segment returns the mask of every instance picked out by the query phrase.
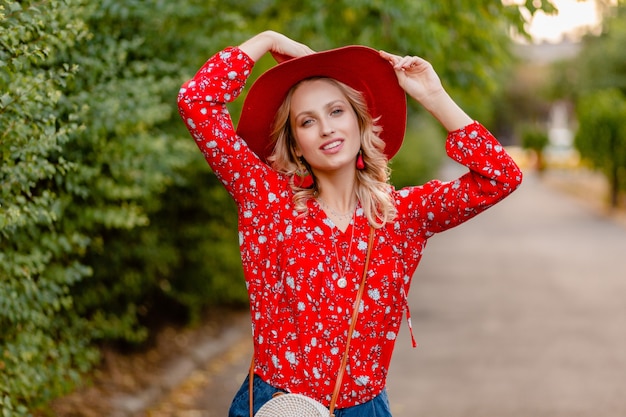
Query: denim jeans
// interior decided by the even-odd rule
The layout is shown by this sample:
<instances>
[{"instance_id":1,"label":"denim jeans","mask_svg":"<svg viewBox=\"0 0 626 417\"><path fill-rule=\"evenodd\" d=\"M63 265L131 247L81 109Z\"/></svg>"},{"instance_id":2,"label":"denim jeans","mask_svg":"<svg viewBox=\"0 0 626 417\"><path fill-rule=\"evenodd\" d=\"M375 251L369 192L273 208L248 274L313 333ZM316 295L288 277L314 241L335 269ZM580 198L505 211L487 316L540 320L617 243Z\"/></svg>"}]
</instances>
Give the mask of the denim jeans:
<instances>
[{"instance_id":1,"label":"denim jeans","mask_svg":"<svg viewBox=\"0 0 626 417\"><path fill-rule=\"evenodd\" d=\"M382 390L381 394L366 403L351 407L340 409L335 409L335 417L391 417L391 414L386 390ZM248 376L234 398L229 411L229 417L249 417L249 391ZM271 399L274 393L283 391L273 387L265 382L255 374L253 382L254 414L258 411L262 405Z\"/></svg>"}]
</instances>

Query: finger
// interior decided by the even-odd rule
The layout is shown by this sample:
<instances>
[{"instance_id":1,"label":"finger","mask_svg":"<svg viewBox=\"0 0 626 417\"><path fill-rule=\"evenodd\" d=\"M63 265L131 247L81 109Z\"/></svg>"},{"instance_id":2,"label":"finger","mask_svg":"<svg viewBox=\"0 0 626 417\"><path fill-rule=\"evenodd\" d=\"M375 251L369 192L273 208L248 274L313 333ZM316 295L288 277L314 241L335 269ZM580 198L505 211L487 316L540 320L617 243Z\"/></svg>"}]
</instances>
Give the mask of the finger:
<instances>
[{"instance_id":1,"label":"finger","mask_svg":"<svg viewBox=\"0 0 626 417\"><path fill-rule=\"evenodd\" d=\"M279 63L295 58L313 54L316 52L304 44L297 44L296 46L285 52L281 51L273 51L271 52L274 59Z\"/></svg>"},{"instance_id":2,"label":"finger","mask_svg":"<svg viewBox=\"0 0 626 417\"><path fill-rule=\"evenodd\" d=\"M419 60L420 61L418 57L410 56L404 56L395 66L399 69L407 70L415 67L419 64Z\"/></svg>"},{"instance_id":3,"label":"finger","mask_svg":"<svg viewBox=\"0 0 626 417\"><path fill-rule=\"evenodd\" d=\"M299 44L295 49L294 54L295 57L300 57L310 55L316 53L316 52L309 47L303 44Z\"/></svg>"},{"instance_id":4,"label":"finger","mask_svg":"<svg viewBox=\"0 0 626 417\"><path fill-rule=\"evenodd\" d=\"M396 62L398 62L400 58L399 56L391 54L385 51L381 50L380 49L379 54L383 59L384 59L391 63L391 64L395 66Z\"/></svg>"}]
</instances>

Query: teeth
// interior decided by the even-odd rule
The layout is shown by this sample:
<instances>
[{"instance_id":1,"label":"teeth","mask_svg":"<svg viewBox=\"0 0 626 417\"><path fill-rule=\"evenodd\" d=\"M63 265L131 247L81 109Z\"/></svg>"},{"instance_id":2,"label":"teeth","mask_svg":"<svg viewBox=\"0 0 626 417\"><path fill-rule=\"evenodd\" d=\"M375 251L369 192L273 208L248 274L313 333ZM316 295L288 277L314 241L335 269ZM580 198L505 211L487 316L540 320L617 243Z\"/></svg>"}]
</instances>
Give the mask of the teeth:
<instances>
[{"instance_id":1,"label":"teeth","mask_svg":"<svg viewBox=\"0 0 626 417\"><path fill-rule=\"evenodd\" d=\"M322 148L325 150L327 150L333 148L337 146L342 142L340 141L335 141L331 143L330 143Z\"/></svg>"}]
</instances>

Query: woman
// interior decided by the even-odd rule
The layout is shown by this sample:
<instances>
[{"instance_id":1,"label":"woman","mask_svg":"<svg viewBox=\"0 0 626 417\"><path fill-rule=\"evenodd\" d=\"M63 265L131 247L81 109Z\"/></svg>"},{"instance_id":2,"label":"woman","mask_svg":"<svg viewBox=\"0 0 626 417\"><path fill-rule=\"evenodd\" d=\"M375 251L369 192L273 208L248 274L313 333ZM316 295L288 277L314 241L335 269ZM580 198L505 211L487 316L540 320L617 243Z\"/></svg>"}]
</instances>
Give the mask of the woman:
<instances>
[{"instance_id":1,"label":"woman","mask_svg":"<svg viewBox=\"0 0 626 417\"><path fill-rule=\"evenodd\" d=\"M182 117L209 164L238 205L240 251L249 295L255 353L253 371L255 413L276 392L301 393L328 406L345 346L356 293L363 273L370 227L376 231L365 289L337 404L336 417L391 415L384 386L394 344L407 304L406 298L413 275L429 237L464 222L504 198L519 186L523 174L498 142L485 128L470 118L447 94L431 65L419 57L402 57L357 46L316 53L279 33L268 31L257 35L237 47L229 47L215 55L181 89L178 102ZM450 183L433 180L424 185L395 190L388 182L388 161L402 144L406 121L406 94L421 103L449 132L446 149L449 156L470 169L465 175ZM246 98L236 132L224 104L235 99L242 90L255 62L269 51L279 63L256 80ZM231 405L230 416L248 416L248 385L245 381Z\"/></svg>"}]
</instances>

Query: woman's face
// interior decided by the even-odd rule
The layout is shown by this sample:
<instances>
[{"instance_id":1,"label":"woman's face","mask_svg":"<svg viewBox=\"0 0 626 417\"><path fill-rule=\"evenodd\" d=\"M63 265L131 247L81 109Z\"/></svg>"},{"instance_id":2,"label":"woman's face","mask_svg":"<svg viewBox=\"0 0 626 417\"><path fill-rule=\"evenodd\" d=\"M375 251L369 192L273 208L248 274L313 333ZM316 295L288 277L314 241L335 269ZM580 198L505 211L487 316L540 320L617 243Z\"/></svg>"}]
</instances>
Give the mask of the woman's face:
<instances>
[{"instance_id":1,"label":"woman's face","mask_svg":"<svg viewBox=\"0 0 626 417\"><path fill-rule=\"evenodd\" d=\"M318 171L335 171L347 167L354 168L356 156L361 146L360 141L360 130L356 114L343 92L334 84L326 80L320 79L302 82L292 94L290 117L293 132L296 142L296 156L303 156L311 167Z\"/></svg>"}]
</instances>

